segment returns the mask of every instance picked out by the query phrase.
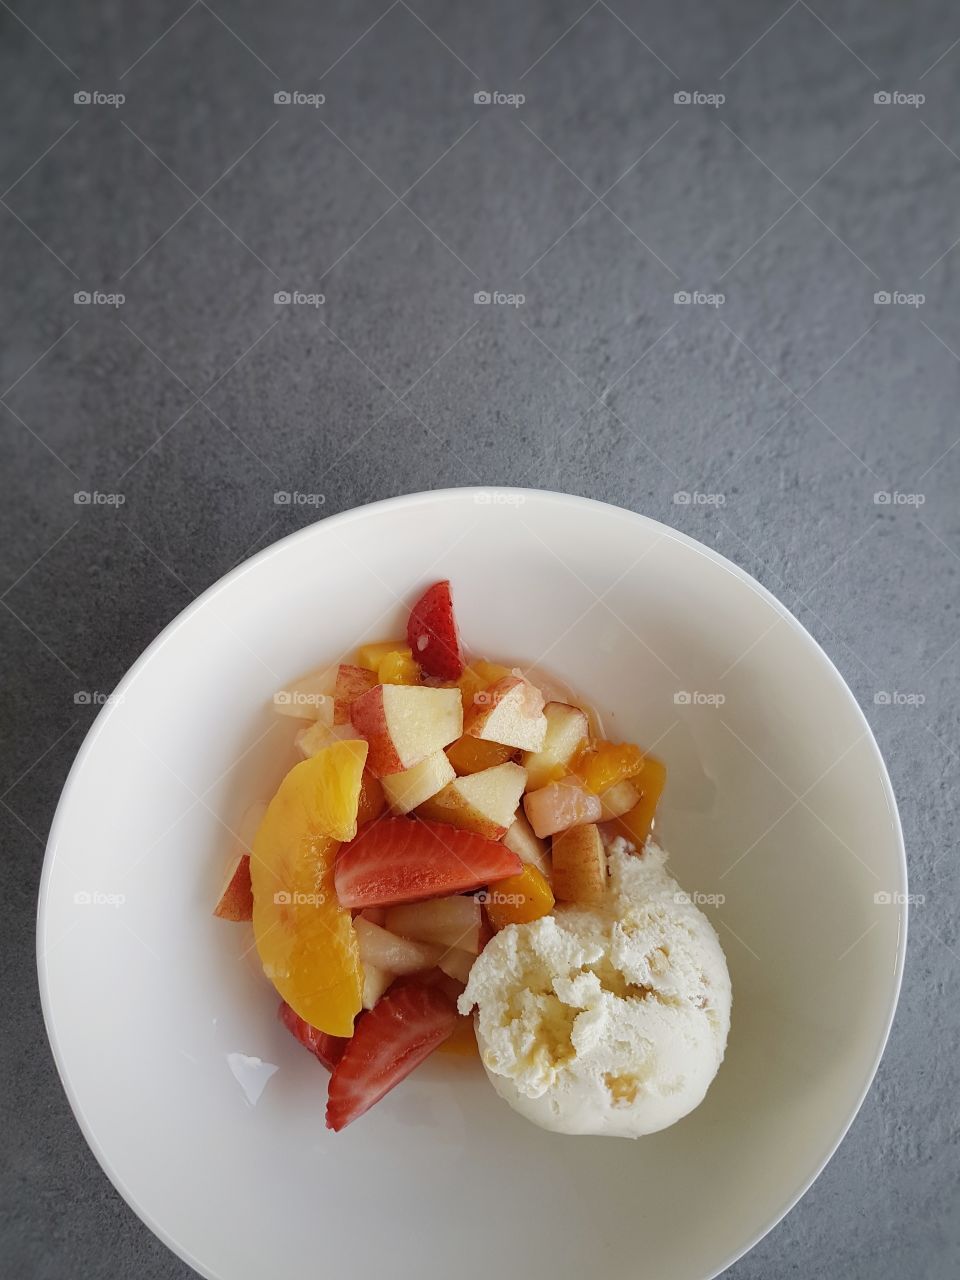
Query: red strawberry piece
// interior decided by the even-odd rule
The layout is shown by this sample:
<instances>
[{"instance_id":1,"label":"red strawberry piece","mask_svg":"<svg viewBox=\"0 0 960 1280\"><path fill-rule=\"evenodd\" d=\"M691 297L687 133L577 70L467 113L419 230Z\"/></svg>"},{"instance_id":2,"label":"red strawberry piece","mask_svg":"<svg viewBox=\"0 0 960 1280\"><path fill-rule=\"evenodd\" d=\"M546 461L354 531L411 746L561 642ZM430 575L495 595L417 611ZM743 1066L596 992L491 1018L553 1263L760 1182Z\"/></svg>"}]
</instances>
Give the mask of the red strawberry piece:
<instances>
[{"instance_id":1,"label":"red strawberry piece","mask_svg":"<svg viewBox=\"0 0 960 1280\"><path fill-rule=\"evenodd\" d=\"M406 817L394 817L365 824L354 839L340 847L335 868L335 889L343 907L362 908L416 901L463 892L518 874L523 869L519 857L497 841L441 823Z\"/></svg>"},{"instance_id":2,"label":"red strawberry piece","mask_svg":"<svg viewBox=\"0 0 960 1280\"><path fill-rule=\"evenodd\" d=\"M347 1039L331 1035L312 1026L301 1017L285 1002L281 1001L278 1013L279 1018L300 1043L312 1053L327 1069L332 1071L342 1056L346 1045L350 1042Z\"/></svg>"},{"instance_id":3,"label":"red strawberry piece","mask_svg":"<svg viewBox=\"0 0 960 1280\"><path fill-rule=\"evenodd\" d=\"M363 1114L408 1075L451 1035L457 1024L458 1014L454 1002L437 987L427 987L415 981L401 981L393 985L371 1010L360 1015L353 1037L347 1042L341 1058L330 1077L326 1115L326 1126L337 1132Z\"/></svg>"},{"instance_id":4,"label":"red strawberry piece","mask_svg":"<svg viewBox=\"0 0 960 1280\"><path fill-rule=\"evenodd\" d=\"M450 581L444 580L430 586L412 608L407 629L407 640L413 655L425 674L447 680L457 680L465 667L453 606Z\"/></svg>"}]
</instances>

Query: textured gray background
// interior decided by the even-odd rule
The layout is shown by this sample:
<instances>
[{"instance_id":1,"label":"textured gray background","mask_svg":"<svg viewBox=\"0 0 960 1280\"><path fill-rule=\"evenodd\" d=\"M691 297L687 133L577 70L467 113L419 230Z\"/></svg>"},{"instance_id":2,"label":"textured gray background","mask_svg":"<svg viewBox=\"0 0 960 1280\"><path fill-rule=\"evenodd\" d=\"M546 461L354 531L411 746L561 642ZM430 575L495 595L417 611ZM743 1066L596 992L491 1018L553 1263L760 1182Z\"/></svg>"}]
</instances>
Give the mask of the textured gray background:
<instances>
[{"instance_id":1,"label":"textured gray background","mask_svg":"<svg viewBox=\"0 0 960 1280\"><path fill-rule=\"evenodd\" d=\"M755 0L448 4L441 0L316 4L295 0L26 5L3 2L2 315L2 637L7 675L2 722L2 1116L4 1159L0 1253L11 1276L187 1276L114 1193L82 1141L61 1091L40 1023L33 954L34 908L45 836L64 776L96 709L74 703L77 691L109 691L144 646L191 599L249 553L316 517L316 506L274 504L277 490L325 495L321 515L408 490L481 482L558 488L619 503L679 527L740 563L782 598L827 649L863 703L889 763L904 819L916 906L901 1007L877 1081L841 1150L800 1206L729 1275L945 1280L959 1273L960 940L956 915L958 479L960 196L960 15L946 2L763 5ZM123 307L73 305L75 290L123 291ZM274 305L278 289L325 293L323 308ZM325 93L324 107L273 105L279 89ZM722 307L674 305L678 289L725 293ZM524 293L522 307L474 305L479 289ZM77 90L126 93L123 107L73 104ZM523 107L473 104L479 89L526 95ZM925 294L923 306L874 305L876 290ZM678 90L726 94L722 107L674 104ZM877 90L925 94L923 106L874 104ZM124 506L75 504L76 491L124 494ZM675 502L679 492L722 495L723 503ZM922 495L924 502L874 502L875 492ZM878 692L918 696L884 706Z\"/></svg>"}]
</instances>

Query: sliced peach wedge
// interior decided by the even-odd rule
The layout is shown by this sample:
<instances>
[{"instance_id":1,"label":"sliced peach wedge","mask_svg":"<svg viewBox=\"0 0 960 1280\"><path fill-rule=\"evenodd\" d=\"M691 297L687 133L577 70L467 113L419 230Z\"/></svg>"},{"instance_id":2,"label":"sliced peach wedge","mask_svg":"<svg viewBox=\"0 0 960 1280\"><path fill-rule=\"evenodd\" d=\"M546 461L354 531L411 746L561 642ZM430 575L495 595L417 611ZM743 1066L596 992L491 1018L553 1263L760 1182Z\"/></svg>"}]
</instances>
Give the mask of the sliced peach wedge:
<instances>
[{"instance_id":1,"label":"sliced peach wedge","mask_svg":"<svg viewBox=\"0 0 960 1280\"><path fill-rule=\"evenodd\" d=\"M362 740L337 741L289 770L269 806L253 842L250 866L253 897L253 928L264 972L293 1011L313 1027L334 1036L350 1036L362 1002L362 970L350 911L339 904L334 885L334 863L340 842L352 840L357 828L357 813L367 746Z\"/></svg>"}]
</instances>

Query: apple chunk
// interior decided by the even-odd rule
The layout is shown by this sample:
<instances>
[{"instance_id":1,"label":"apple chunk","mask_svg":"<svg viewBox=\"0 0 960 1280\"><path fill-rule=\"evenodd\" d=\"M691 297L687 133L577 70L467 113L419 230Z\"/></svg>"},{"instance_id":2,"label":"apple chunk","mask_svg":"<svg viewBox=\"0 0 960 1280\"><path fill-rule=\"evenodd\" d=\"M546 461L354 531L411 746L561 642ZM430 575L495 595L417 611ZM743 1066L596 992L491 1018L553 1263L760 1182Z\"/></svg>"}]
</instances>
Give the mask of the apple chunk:
<instances>
[{"instance_id":1,"label":"apple chunk","mask_svg":"<svg viewBox=\"0 0 960 1280\"><path fill-rule=\"evenodd\" d=\"M600 795L602 819L606 821L618 818L631 811L640 801L641 797L639 792L629 780L623 780L610 787Z\"/></svg>"},{"instance_id":2,"label":"apple chunk","mask_svg":"<svg viewBox=\"0 0 960 1280\"><path fill-rule=\"evenodd\" d=\"M253 902L249 854L244 853L238 856L231 865L223 890L213 914L219 918L239 922L252 920L253 912Z\"/></svg>"},{"instance_id":3,"label":"apple chunk","mask_svg":"<svg viewBox=\"0 0 960 1280\"><path fill-rule=\"evenodd\" d=\"M513 823L526 780L526 771L515 763L507 763L455 779L419 808L418 815L430 821L448 823L459 828L493 839L499 839Z\"/></svg>"},{"instance_id":4,"label":"apple chunk","mask_svg":"<svg viewBox=\"0 0 960 1280\"><path fill-rule=\"evenodd\" d=\"M589 728L587 715L579 708L562 702L550 702L543 708L547 724L543 746L539 751L527 753L523 762L528 774L527 787L532 790L539 788L559 778L570 765L588 735Z\"/></svg>"},{"instance_id":5,"label":"apple chunk","mask_svg":"<svg viewBox=\"0 0 960 1280\"><path fill-rule=\"evenodd\" d=\"M475 737L528 751L539 752L543 747L547 731L547 722L544 712L544 700L539 690L521 676L508 675L476 694L464 720L464 733Z\"/></svg>"},{"instance_id":6,"label":"apple chunk","mask_svg":"<svg viewBox=\"0 0 960 1280\"><path fill-rule=\"evenodd\" d=\"M353 727L369 744L367 767L378 777L399 773L412 767L457 739L462 734L463 722L462 701L459 689L401 685L378 685L352 702L350 709Z\"/></svg>"},{"instance_id":7,"label":"apple chunk","mask_svg":"<svg viewBox=\"0 0 960 1280\"><path fill-rule=\"evenodd\" d=\"M549 881L550 875L550 866L545 842L536 835L523 812L518 812L515 820L503 836L503 844L517 855L523 863L535 866Z\"/></svg>"},{"instance_id":8,"label":"apple chunk","mask_svg":"<svg viewBox=\"0 0 960 1280\"><path fill-rule=\"evenodd\" d=\"M374 687L378 682L376 674L363 667L342 663L337 670L334 694L334 725L350 724L350 706L354 700Z\"/></svg>"},{"instance_id":9,"label":"apple chunk","mask_svg":"<svg viewBox=\"0 0 960 1280\"><path fill-rule=\"evenodd\" d=\"M411 768L400 773L385 775L381 782L391 811L398 814L406 814L432 797L456 777L455 771L444 752L440 750L435 752Z\"/></svg>"},{"instance_id":10,"label":"apple chunk","mask_svg":"<svg viewBox=\"0 0 960 1280\"><path fill-rule=\"evenodd\" d=\"M384 927L393 933L421 942L478 954L480 947L482 911L474 896L453 895L418 903L397 905L387 909Z\"/></svg>"}]
</instances>

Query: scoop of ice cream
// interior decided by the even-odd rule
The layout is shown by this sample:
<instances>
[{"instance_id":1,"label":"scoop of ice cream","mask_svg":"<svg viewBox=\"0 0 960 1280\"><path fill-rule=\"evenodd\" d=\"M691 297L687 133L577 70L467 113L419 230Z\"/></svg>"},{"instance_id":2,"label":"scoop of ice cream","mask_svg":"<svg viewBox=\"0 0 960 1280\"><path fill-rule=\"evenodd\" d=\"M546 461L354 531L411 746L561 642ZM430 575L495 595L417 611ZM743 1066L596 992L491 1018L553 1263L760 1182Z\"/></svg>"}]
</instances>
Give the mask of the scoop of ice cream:
<instances>
[{"instance_id":1,"label":"scoop of ice cream","mask_svg":"<svg viewBox=\"0 0 960 1280\"><path fill-rule=\"evenodd\" d=\"M620 838L608 848L610 880L605 900L597 907L558 906L554 914L531 923L506 927L490 941L474 964L459 1006L463 1014L477 1008L475 1022L482 1061L495 1090L516 1110L542 1127L564 1133L637 1137L663 1129L693 1110L702 1100L723 1059L730 1021L731 989L725 958L714 928L665 870L666 854L650 840L641 856Z\"/></svg>"}]
</instances>

